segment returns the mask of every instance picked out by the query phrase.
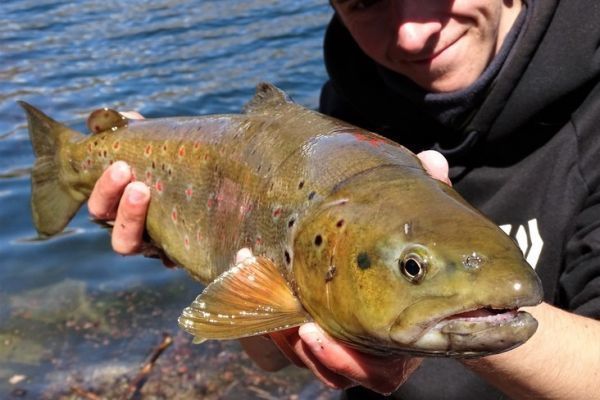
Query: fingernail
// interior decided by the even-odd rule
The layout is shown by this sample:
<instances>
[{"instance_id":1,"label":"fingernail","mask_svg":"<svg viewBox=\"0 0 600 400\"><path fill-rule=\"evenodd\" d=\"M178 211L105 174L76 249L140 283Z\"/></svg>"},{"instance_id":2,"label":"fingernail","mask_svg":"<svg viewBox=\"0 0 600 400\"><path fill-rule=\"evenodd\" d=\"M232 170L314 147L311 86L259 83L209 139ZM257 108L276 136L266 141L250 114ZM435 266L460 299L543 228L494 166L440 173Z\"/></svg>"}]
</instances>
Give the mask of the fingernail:
<instances>
[{"instance_id":1,"label":"fingernail","mask_svg":"<svg viewBox=\"0 0 600 400\"><path fill-rule=\"evenodd\" d=\"M147 192L144 187L140 187L135 182L128 187L127 196L128 201L132 204L139 204L145 202L147 198Z\"/></svg>"},{"instance_id":2,"label":"fingernail","mask_svg":"<svg viewBox=\"0 0 600 400\"><path fill-rule=\"evenodd\" d=\"M323 332L316 324L312 323L308 323L300 326L298 333L302 340L310 347L313 352L318 351L324 350L323 341L324 337Z\"/></svg>"},{"instance_id":3,"label":"fingernail","mask_svg":"<svg viewBox=\"0 0 600 400\"><path fill-rule=\"evenodd\" d=\"M113 165L111 172L111 179L115 182L122 182L128 180L130 172L129 167L125 162L121 161L116 161Z\"/></svg>"}]
</instances>

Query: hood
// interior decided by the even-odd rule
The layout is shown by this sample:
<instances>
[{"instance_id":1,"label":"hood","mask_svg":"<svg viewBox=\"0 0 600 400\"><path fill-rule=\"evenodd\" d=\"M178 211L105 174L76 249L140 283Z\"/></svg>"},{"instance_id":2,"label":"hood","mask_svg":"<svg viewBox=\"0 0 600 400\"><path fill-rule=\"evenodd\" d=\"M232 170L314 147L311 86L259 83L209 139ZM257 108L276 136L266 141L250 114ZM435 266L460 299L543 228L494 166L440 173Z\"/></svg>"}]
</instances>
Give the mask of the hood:
<instances>
[{"instance_id":1,"label":"hood","mask_svg":"<svg viewBox=\"0 0 600 400\"><path fill-rule=\"evenodd\" d=\"M377 65L362 52L338 18L334 16L328 28L325 39L325 62L330 78L330 83L343 105L344 112L337 114L335 109L328 109L327 98L320 99L323 111L363 127L383 134L415 151L431 148L441 151L451 162L463 159L476 148L485 151L481 146L498 151L500 147L508 146L526 149L548 139L569 119L572 112L584 99L593 84L597 84L600 68L600 4L595 0L563 1L550 0L527 0L528 19L518 40L488 91L484 101L475 109L467 123L459 130L442 126L418 107L386 86L377 71ZM535 131L530 137L525 137L520 132L524 129Z\"/></svg>"}]
</instances>

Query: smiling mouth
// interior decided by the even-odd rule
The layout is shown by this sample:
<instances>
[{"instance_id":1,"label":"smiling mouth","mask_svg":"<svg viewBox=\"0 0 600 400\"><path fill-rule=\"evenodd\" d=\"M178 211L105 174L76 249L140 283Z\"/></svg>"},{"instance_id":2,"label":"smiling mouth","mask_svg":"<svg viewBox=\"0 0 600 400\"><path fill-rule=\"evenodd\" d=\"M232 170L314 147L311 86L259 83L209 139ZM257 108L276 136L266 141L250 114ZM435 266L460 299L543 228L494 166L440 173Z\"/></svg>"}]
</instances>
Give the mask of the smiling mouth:
<instances>
[{"instance_id":1,"label":"smiling mouth","mask_svg":"<svg viewBox=\"0 0 600 400\"><path fill-rule=\"evenodd\" d=\"M403 62L415 64L428 64L430 63L456 44L459 40L465 36L466 32L460 35L454 40L450 42L445 46L443 48L433 52L433 53L426 55L419 55L413 58L404 58Z\"/></svg>"}]
</instances>

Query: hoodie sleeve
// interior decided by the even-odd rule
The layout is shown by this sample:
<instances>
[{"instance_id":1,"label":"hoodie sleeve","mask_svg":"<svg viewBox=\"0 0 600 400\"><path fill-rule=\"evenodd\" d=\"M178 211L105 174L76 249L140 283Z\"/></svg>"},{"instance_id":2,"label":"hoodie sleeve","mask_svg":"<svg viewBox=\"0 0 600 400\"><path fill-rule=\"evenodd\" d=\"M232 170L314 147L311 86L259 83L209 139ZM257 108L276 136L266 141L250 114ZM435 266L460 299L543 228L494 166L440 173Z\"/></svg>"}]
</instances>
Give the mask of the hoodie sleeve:
<instances>
[{"instance_id":1,"label":"hoodie sleeve","mask_svg":"<svg viewBox=\"0 0 600 400\"><path fill-rule=\"evenodd\" d=\"M575 220L575 230L574 234L567 243L566 248L565 269L560 279L561 291L568 308L578 314L600 319L600 193L596 192L590 196L588 203Z\"/></svg>"},{"instance_id":2,"label":"hoodie sleeve","mask_svg":"<svg viewBox=\"0 0 600 400\"><path fill-rule=\"evenodd\" d=\"M565 251L564 268L560 280L561 293L566 306L575 313L595 318L600 318L600 84L597 84L582 106L573 116L573 123L579 146L579 155L578 162L579 172L586 186L588 194L573 222L573 232L566 244Z\"/></svg>"}]
</instances>

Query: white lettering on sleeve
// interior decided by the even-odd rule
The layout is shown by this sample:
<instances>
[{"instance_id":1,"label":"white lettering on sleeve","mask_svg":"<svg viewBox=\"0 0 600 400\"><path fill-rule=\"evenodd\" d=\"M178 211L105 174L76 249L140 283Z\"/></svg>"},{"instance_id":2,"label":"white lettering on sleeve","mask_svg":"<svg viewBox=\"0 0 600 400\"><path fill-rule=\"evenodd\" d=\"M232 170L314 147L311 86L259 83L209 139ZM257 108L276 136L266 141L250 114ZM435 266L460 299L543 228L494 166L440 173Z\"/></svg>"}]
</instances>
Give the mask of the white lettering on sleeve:
<instances>
[{"instance_id":1,"label":"white lettering on sleeve","mask_svg":"<svg viewBox=\"0 0 600 400\"><path fill-rule=\"evenodd\" d=\"M514 237L519 247L522 251L528 263L534 268L536 267L543 247L543 240L539 232L537 220L533 219L528 221L527 225L518 225L517 229L510 224L501 225L500 228L507 234Z\"/></svg>"}]
</instances>

